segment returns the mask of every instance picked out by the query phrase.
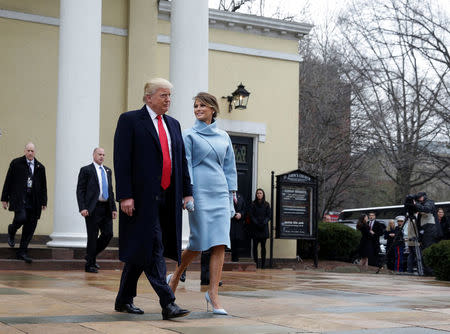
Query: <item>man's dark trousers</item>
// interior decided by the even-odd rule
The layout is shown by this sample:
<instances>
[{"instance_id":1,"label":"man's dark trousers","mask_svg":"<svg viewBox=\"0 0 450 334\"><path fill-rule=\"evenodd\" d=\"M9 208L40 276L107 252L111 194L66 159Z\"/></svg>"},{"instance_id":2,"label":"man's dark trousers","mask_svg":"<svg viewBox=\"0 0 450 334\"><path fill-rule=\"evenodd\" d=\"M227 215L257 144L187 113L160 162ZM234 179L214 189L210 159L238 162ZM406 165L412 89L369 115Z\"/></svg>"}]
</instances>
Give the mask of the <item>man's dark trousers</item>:
<instances>
[{"instance_id":1,"label":"man's dark trousers","mask_svg":"<svg viewBox=\"0 0 450 334\"><path fill-rule=\"evenodd\" d=\"M85 218L87 233L87 254L86 258L88 267L95 264L96 256L106 248L113 236L112 214L108 202L101 202L99 201L91 214ZM98 236L99 230L101 234Z\"/></svg>"},{"instance_id":2,"label":"man's dark trousers","mask_svg":"<svg viewBox=\"0 0 450 334\"><path fill-rule=\"evenodd\" d=\"M151 263L146 265L135 264L126 262L123 269L121 279L119 291L116 300L116 304L126 304L133 303L133 299L137 294L137 285L140 275L144 272L151 285L159 297L161 307L165 307L172 302L175 301L175 297L172 291L165 281L166 279L166 266L164 256L163 257L164 248L162 240L162 233L160 223L160 218L165 208L164 204L168 196L170 196L172 192L170 187L165 191L163 191L161 196L158 201L158 207L159 213L155 222L154 226L153 253L151 257Z\"/></svg>"},{"instance_id":3,"label":"man's dark trousers","mask_svg":"<svg viewBox=\"0 0 450 334\"><path fill-rule=\"evenodd\" d=\"M26 254L28 246L34 234L37 224L38 219L34 209L30 208L24 208L15 212L13 222L8 227L8 233L13 239L18 229L19 229L23 226L22 230L22 234L19 248L17 252L18 255Z\"/></svg>"}]
</instances>

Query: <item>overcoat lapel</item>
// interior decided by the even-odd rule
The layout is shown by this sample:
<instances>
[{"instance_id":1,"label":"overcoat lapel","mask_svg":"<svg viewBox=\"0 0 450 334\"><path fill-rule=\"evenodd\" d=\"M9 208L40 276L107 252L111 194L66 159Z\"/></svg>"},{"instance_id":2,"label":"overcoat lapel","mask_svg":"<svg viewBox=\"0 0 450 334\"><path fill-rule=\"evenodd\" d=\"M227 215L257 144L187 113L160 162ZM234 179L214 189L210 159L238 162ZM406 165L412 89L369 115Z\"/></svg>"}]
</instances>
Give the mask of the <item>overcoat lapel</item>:
<instances>
[{"instance_id":1,"label":"overcoat lapel","mask_svg":"<svg viewBox=\"0 0 450 334\"><path fill-rule=\"evenodd\" d=\"M144 106L141 110L141 114L140 116L143 123L146 129L149 131L153 138L161 154L162 154L162 151L160 143L159 138L152 120L145 106L144 104Z\"/></svg>"}]
</instances>

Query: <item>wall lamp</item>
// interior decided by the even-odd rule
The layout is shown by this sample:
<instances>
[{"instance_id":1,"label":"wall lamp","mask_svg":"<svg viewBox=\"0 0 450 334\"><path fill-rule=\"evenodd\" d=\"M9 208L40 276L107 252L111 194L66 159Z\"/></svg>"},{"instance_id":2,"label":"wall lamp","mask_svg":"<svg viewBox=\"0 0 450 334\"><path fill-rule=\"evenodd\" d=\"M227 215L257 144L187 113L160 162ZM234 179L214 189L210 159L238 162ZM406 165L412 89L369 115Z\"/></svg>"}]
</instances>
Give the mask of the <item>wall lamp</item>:
<instances>
[{"instance_id":1,"label":"wall lamp","mask_svg":"<svg viewBox=\"0 0 450 334\"><path fill-rule=\"evenodd\" d=\"M242 83L240 83L237 88L231 95L231 96L222 97L222 98L226 98L229 104L229 108L228 111L231 112L232 110L232 106L233 104L235 109L246 109L248 100L250 93L247 91Z\"/></svg>"}]
</instances>

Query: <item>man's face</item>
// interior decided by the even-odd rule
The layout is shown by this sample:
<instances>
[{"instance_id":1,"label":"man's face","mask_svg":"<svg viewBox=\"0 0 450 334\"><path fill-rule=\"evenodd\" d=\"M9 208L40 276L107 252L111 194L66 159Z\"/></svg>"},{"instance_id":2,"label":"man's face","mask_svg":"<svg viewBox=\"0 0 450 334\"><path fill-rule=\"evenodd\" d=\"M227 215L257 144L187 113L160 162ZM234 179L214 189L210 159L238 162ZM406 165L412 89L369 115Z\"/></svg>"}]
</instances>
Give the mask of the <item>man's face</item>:
<instances>
[{"instance_id":1,"label":"man's face","mask_svg":"<svg viewBox=\"0 0 450 334\"><path fill-rule=\"evenodd\" d=\"M33 144L28 144L25 148L25 150L24 150L26 158L31 161L32 160L34 159L35 155L35 148Z\"/></svg>"},{"instance_id":2,"label":"man's face","mask_svg":"<svg viewBox=\"0 0 450 334\"><path fill-rule=\"evenodd\" d=\"M103 148L97 148L93 154L93 159L98 165L102 165L103 164L105 155L104 150Z\"/></svg>"},{"instance_id":3,"label":"man's face","mask_svg":"<svg viewBox=\"0 0 450 334\"><path fill-rule=\"evenodd\" d=\"M422 202L424 201L424 196L420 196L422 197L417 198L417 201Z\"/></svg>"},{"instance_id":4,"label":"man's face","mask_svg":"<svg viewBox=\"0 0 450 334\"><path fill-rule=\"evenodd\" d=\"M403 220L398 220L397 222L398 226L401 226L399 227L403 226L404 222Z\"/></svg>"},{"instance_id":5,"label":"man's face","mask_svg":"<svg viewBox=\"0 0 450 334\"><path fill-rule=\"evenodd\" d=\"M369 216L369 220L375 220L376 217L374 213L370 213Z\"/></svg>"},{"instance_id":6,"label":"man's face","mask_svg":"<svg viewBox=\"0 0 450 334\"><path fill-rule=\"evenodd\" d=\"M170 89L164 88L159 88L154 94L150 95L145 95L146 103L156 114L161 115L165 114L169 109L171 100L171 93Z\"/></svg>"}]
</instances>

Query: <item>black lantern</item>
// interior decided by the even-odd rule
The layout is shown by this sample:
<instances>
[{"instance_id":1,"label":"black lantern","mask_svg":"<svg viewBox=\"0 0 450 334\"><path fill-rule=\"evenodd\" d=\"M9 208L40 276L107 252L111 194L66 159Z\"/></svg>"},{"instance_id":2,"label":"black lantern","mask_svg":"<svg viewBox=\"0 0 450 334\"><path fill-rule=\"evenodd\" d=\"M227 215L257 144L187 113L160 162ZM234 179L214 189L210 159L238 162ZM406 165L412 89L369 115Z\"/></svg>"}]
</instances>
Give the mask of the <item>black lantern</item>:
<instances>
[{"instance_id":1,"label":"black lantern","mask_svg":"<svg viewBox=\"0 0 450 334\"><path fill-rule=\"evenodd\" d=\"M247 91L242 83L239 84L237 89L233 92L231 96L226 96L227 100L229 103L229 111L230 113L232 109L232 105L233 103L235 109L246 109L248 100L250 93Z\"/></svg>"}]
</instances>

